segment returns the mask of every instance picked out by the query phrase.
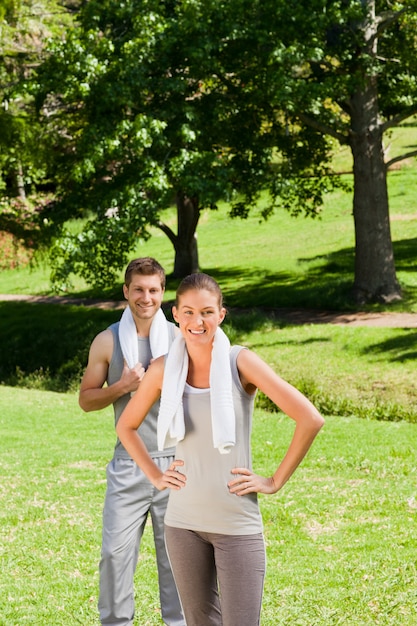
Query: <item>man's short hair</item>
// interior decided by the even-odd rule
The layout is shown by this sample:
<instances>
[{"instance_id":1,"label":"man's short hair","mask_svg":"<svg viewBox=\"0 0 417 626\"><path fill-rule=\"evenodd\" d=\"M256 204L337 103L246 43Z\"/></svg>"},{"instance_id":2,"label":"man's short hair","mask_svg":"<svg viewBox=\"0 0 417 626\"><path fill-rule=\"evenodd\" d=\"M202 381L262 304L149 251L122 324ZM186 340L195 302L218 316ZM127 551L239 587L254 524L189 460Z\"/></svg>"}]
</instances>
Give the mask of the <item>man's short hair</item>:
<instances>
[{"instance_id":1,"label":"man's short hair","mask_svg":"<svg viewBox=\"0 0 417 626\"><path fill-rule=\"evenodd\" d=\"M154 258L148 257L143 257L132 260L127 267L125 273L125 284L128 288L132 280L132 276L135 274L146 275L148 276L157 274L160 278L162 290L165 290L166 281L165 270Z\"/></svg>"}]
</instances>

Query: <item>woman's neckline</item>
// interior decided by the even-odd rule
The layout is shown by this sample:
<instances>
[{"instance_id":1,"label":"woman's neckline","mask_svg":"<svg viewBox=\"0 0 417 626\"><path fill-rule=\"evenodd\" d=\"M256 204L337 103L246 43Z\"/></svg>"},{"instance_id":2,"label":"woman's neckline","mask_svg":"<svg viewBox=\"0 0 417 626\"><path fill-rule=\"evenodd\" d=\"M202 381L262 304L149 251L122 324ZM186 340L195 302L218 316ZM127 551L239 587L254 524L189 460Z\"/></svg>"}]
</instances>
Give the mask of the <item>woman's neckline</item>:
<instances>
[{"instance_id":1,"label":"woman's neckline","mask_svg":"<svg viewBox=\"0 0 417 626\"><path fill-rule=\"evenodd\" d=\"M210 391L210 387L204 388L195 387L186 382L185 385L185 389L191 392L196 393L202 393Z\"/></svg>"}]
</instances>

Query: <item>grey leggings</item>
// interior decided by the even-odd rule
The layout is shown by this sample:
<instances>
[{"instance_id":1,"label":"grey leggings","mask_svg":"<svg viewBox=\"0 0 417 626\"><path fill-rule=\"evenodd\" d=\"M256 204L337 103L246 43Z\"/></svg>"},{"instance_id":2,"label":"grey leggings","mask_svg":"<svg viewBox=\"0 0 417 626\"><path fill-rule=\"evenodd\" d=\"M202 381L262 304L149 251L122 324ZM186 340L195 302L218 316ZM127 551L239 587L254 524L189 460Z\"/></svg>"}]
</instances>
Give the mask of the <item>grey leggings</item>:
<instances>
[{"instance_id":1,"label":"grey leggings","mask_svg":"<svg viewBox=\"0 0 417 626\"><path fill-rule=\"evenodd\" d=\"M266 563L264 541L262 533L251 535L228 535L198 532L165 526L165 537L167 549L184 614L187 626L259 626Z\"/></svg>"}]
</instances>

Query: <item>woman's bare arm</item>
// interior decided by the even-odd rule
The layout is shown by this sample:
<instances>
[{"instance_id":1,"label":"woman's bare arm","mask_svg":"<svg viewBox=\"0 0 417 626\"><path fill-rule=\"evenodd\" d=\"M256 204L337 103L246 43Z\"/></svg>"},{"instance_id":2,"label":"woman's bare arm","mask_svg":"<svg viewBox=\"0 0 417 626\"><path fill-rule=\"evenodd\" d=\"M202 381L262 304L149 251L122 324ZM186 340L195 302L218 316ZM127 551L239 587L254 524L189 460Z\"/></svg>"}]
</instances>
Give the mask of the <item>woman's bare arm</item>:
<instances>
[{"instance_id":1,"label":"woman's bare arm","mask_svg":"<svg viewBox=\"0 0 417 626\"><path fill-rule=\"evenodd\" d=\"M242 350L238 357L238 367L241 378L242 384L248 393L254 393L257 387L296 423L294 435L285 455L272 477L266 478L254 474L246 468L235 468L234 472L240 476L229 483L230 492L240 495L244 495L251 492L268 493L275 493L288 481L307 453L324 422L323 418L315 407L301 392L277 375L272 368L253 352L248 350Z\"/></svg>"},{"instance_id":2,"label":"woman's bare arm","mask_svg":"<svg viewBox=\"0 0 417 626\"><path fill-rule=\"evenodd\" d=\"M146 417L152 406L160 397L164 370L164 357L160 357L151 363L136 393L131 399L122 413L117 423L116 430L118 437L130 455L152 483L156 487L160 490L168 488L178 489L185 485L185 476L181 473L175 471L175 467L183 465L182 461L177 460L173 462L172 467L164 474L153 461L137 430Z\"/></svg>"}]
</instances>

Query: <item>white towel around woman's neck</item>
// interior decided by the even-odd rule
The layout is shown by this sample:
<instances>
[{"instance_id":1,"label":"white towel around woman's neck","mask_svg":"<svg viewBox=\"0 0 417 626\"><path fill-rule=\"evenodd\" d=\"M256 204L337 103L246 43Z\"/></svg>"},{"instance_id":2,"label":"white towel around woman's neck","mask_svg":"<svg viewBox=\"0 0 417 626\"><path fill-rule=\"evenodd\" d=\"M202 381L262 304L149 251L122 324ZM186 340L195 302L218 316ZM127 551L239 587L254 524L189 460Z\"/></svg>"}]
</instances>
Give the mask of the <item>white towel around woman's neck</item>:
<instances>
[{"instance_id":1,"label":"white towel around woman's neck","mask_svg":"<svg viewBox=\"0 0 417 626\"><path fill-rule=\"evenodd\" d=\"M119 325L119 340L124 358L129 367L132 368L138 363L139 356L138 343L138 334L131 310L128 306L123 313ZM149 337L151 353L154 359L160 356L167 354L169 349L169 337L167 321L163 312L160 308L153 319L151 324Z\"/></svg>"},{"instance_id":2,"label":"white towel around woman's neck","mask_svg":"<svg viewBox=\"0 0 417 626\"><path fill-rule=\"evenodd\" d=\"M231 449L235 444L235 417L232 393L232 376L230 364L230 342L220 326L216 331L213 343L212 356L210 371L210 395L213 441L213 446L223 454L229 453ZM189 361L185 341L182 335L178 335L172 344L166 359L158 420L158 450L174 446L185 437L185 429L183 407L183 396L188 370Z\"/></svg>"}]
</instances>

